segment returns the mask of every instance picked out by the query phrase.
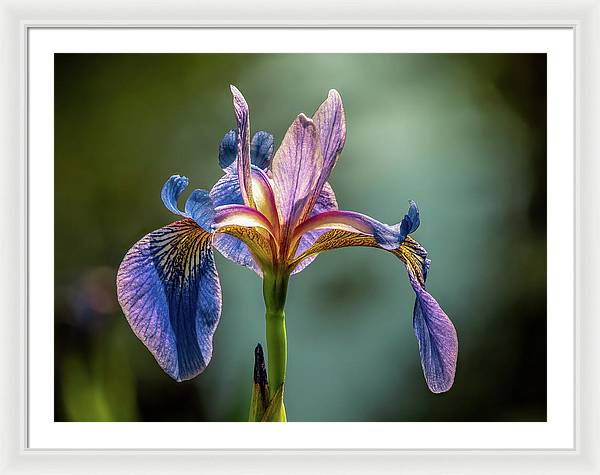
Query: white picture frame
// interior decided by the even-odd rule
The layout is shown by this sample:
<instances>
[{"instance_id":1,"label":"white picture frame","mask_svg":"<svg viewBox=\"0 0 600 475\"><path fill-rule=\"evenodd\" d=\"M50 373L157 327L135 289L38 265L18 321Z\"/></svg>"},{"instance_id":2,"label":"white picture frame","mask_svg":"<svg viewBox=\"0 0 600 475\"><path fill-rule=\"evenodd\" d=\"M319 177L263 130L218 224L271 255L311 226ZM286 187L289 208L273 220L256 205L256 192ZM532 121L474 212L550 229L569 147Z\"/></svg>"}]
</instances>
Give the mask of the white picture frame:
<instances>
[{"instance_id":1,"label":"white picture frame","mask_svg":"<svg viewBox=\"0 0 600 475\"><path fill-rule=\"evenodd\" d=\"M297 5L253 4L201 5L190 3L150 5L138 10L134 1L126 0L118 2L86 2L74 8L69 2L60 1L47 4L41 1L0 2L3 70L1 89L3 107L2 122L4 217L2 254L8 272L2 274L2 300L5 304L4 323L1 335L3 382L0 397L1 406L0 473L179 473L197 471L208 473L429 473L556 473L589 474L600 473L600 462L596 451L600 441L600 413L593 403L599 398L598 351L594 343L600 332L594 314L596 299L594 288L600 256L594 245L599 232L594 182L600 175L594 159L600 150L597 136L600 99L597 89L600 78L598 45L600 21L600 1L574 2L563 5L548 5L530 1L482 4L429 2L417 6L380 1L359 7L312 1ZM26 352L28 280L27 267L27 119L27 36L31 28L66 27L261 27L460 28L568 28L575 34L575 218L575 290L576 312L575 402L576 408L575 446L571 449L519 450L240 450L44 450L27 448L27 397L28 363Z\"/></svg>"}]
</instances>

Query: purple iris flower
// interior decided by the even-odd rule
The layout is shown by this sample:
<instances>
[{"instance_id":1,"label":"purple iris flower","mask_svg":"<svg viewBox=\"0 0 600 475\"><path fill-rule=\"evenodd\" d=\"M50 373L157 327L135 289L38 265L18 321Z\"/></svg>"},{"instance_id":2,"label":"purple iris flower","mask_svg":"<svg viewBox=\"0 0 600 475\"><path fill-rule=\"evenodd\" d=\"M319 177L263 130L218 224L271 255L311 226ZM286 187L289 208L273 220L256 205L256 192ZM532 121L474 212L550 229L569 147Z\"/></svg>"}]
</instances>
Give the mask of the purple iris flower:
<instances>
[{"instance_id":1,"label":"purple iris flower","mask_svg":"<svg viewBox=\"0 0 600 475\"><path fill-rule=\"evenodd\" d=\"M339 93L333 89L311 118L301 114L293 121L275 154L273 136L261 131L250 138L249 108L242 94L231 86L237 129L225 134L219 148L219 162L225 173L210 191L197 189L190 194L182 211L176 203L188 184L188 178L174 175L164 185L161 195L166 208L183 218L146 235L128 251L118 271L117 282L118 299L133 331L148 348L164 371L177 381L193 378L205 369L212 356L212 338L219 321L222 306L221 289L213 254L213 248L232 261L253 270L264 279L266 314L282 315L288 278L304 269L323 251L352 246L364 246L382 249L396 256L404 265L416 297L413 313L413 325L418 344L425 379L431 391L438 393L447 391L453 384L457 359L458 343L455 328L436 300L427 292L425 284L430 261L424 248L410 236L420 225L419 212L415 203L410 201L408 211L399 224L387 225L358 212L339 210L333 190L327 180L343 148L346 136L344 108ZM285 330L283 326L283 355L273 371L278 384L283 385L285 374ZM269 378L271 383L271 353L279 352L269 347ZM275 338L267 326L267 340Z\"/></svg>"}]
</instances>

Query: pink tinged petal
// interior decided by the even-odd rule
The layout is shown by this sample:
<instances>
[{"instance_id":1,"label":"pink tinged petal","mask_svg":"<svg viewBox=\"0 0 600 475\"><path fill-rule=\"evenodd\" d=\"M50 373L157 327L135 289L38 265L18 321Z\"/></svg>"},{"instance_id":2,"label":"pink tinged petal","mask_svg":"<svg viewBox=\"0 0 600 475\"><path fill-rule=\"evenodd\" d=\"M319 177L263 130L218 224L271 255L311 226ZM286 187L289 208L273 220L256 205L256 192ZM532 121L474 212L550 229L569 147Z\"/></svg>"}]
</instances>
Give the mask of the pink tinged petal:
<instances>
[{"instance_id":1,"label":"pink tinged petal","mask_svg":"<svg viewBox=\"0 0 600 475\"><path fill-rule=\"evenodd\" d=\"M254 202L252 192L250 144L250 134L249 109L246 100L238 89L234 85L230 86L233 97L233 102L237 125L237 158L237 170L242 196L245 204L254 207Z\"/></svg>"},{"instance_id":2,"label":"pink tinged petal","mask_svg":"<svg viewBox=\"0 0 600 475\"><path fill-rule=\"evenodd\" d=\"M338 207L337 201L333 190L330 184L326 182L314 207L311 212L311 217L326 211L336 210ZM326 229L317 229L312 231L307 232L301 236L299 244L295 254L295 258L299 256L313 245L320 236L328 230ZM293 271L292 274L296 274L304 269L315 260L318 254L314 254L301 261Z\"/></svg>"},{"instance_id":3,"label":"pink tinged petal","mask_svg":"<svg viewBox=\"0 0 600 475\"><path fill-rule=\"evenodd\" d=\"M321 147L323 159L323 165L309 204L309 210L313 207L319 198L322 190L344 146L346 138L346 130L345 115L341 97L337 91L333 89L329 91L328 97L321 105L314 114L313 119L319 135L319 140Z\"/></svg>"},{"instance_id":4,"label":"pink tinged petal","mask_svg":"<svg viewBox=\"0 0 600 475\"><path fill-rule=\"evenodd\" d=\"M407 264L406 267L411 285L416 294L416 299L413 312L413 324L415 335L418 341L420 355L423 372L429 389L435 393L441 393L449 390L452 386L454 381L458 354L458 340L455 328L450 320L438 303L425 289L413 272L411 266Z\"/></svg>"},{"instance_id":5,"label":"pink tinged petal","mask_svg":"<svg viewBox=\"0 0 600 475\"><path fill-rule=\"evenodd\" d=\"M380 222L366 215L356 212L350 211L332 210L320 213L315 215L297 227L294 233L294 237L296 238L310 231L321 229L336 229L362 233L374 237L381 248L389 250L398 248L406 236L402 231L400 223L392 226Z\"/></svg>"},{"instance_id":6,"label":"pink tinged petal","mask_svg":"<svg viewBox=\"0 0 600 475\"><path fill-rule=\"evenodd\" d=\"M216 208L214 221L215 223L215 232L218 232L219 228L227 226L236 226L258 228L264 229L266 231L271 234L273 233L271 224L267 218L259 211L253 208L248 207L244 205L224 205Z\"/></svg>"},{"instance_id":7,"label":"pink tinged petal","mask_svg":"<svg viewBox=\"0 0 600 475\"><path fill-rule=\"evenodd\" d=\"M150 233L140 240L129 250L120 266L117 276L117 293L119 302L133 331L154 356L161 368L175 380L180 381L192 378L202 372L208 364L212 355L212 339L221 314L221 289L211 249L212 235L200 228L192 219L183 219Z\"/></svg>"},{"instance_id":8,"label":"pink tinged petal","mask_svg":"<svg viewBox=\"0 0 600 475\"><path fill-rule=\"evenodd\" d=\"M266 173L258 167L252 166L252 179L253 197L255 201L255 208L259 211L270 221L274 230L279 230L279 220L275 198L271 183Z\"/></svg>"},{"instance_id":9,"label":"pink tinged petal","mask_svg":"<svg viewBox=\"0 0 600 475\"><path fill-rule=\"evenodd\" d=\"M262 270L246 244L238 238L227 234L216 234L213 239L213 247L217 249L225 258L237 264L252 270L260 276L262 276Z\"/></svg>"},{"instance_id":10,"label":"pink tinged petal","mask_svg":"<svg viewBox=\"0 0 600 475\"><path fill-rule=\"evenodd\" d=\"M272 161L272 172L275 196L280 222L289 232L296 223L304 218L309 212L307 205L323 165L323 159L320 148L317 130L313 121L301 113L290 126L283 140Z\"/></svg>"}]
</instances>

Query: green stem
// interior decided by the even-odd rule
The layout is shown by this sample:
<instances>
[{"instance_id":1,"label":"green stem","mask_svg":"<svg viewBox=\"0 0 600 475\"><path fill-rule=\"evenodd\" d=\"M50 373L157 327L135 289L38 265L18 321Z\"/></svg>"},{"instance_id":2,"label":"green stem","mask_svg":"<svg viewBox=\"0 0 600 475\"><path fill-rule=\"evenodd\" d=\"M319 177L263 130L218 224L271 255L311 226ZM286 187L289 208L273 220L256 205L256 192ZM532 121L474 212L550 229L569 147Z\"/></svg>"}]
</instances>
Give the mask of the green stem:
<instances>
[{"instance_id":1,"label":"green stem","mask_svg":"<svg viewBox=\"0 0 600 475\"><path fill-rule=\"evenodd\" d=\"M267 368L270 397L273 397L281 385L285 382L287 356L287 345L285 323L285 313L284 311L289 275L282 273L269 274L265 273L263 280L263 289L266 311L266 334L268 361Z\"/></svg>"}]
</instances>

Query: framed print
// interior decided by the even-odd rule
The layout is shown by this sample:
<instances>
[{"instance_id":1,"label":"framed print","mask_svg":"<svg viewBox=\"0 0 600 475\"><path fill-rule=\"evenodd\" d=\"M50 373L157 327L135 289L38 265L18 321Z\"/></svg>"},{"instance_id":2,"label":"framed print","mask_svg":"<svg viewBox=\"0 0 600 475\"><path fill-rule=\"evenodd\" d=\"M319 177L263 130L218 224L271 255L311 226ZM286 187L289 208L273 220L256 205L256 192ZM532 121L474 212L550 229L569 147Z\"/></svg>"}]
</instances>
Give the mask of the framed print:
<instances>
[{"instance_id":1,"label":"framed print","mask_svg":"<svg viewBox=\"0 0 600 475\"><path fill-rule=\"evenodd\" d=\"M5 472L43 473L50 465L77 474L93 459L102 473L188 471L202 463L208 473L310 471L318 464L323 473L396 472L519 473L599 473L594 446L597 415L592 406L596 385L592 284L595 280L594 164L597 56L589 36L598 11L574 6L569 19L556 10L552 21L500 22L501 7L487 22L333 21L323 5L323 16L300 21L221 19L217 10L201 21L72 22L6 16L21 73L18 95L5 86L20 132L5 144L20 152L20 161L6 172L19 175L7 187L14 227L5 230L16 275L5 281L8 305L15 305L4 333L7 371L17 383L5 393Z\"/></svg>"}]
</instances>

